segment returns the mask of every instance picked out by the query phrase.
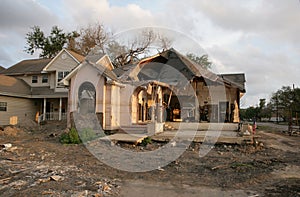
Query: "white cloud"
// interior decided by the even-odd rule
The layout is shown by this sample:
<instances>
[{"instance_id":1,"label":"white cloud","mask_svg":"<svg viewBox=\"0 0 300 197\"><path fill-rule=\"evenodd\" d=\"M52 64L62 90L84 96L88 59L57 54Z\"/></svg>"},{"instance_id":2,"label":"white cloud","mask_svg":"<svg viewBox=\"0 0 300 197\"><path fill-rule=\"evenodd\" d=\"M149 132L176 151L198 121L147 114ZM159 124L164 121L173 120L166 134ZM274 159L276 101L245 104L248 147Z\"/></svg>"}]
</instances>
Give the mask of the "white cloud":
<instances>
[{"instance_id":1,"label":"white cloud","mask_svg":"<svg viewBox=\"0 0 300 197\"><path fill-rule=\"evenodd\" d=\"M116 32L120 32L140 27L151 26L168 28L176 38L173 38L176 49L184 53L189 51L197 53L208 53L215 65L214 70L220 73L239 72L245 72L247 81L247 92L243 101L246 106L256 104L259 98L266 97L284 85L291 85L298 82L300 70L300 34L300 4L298 0L283 1L279 0L256 0L250 1L230 0L226 1L220 0L199 0L182 1L178 0L152 1L134 1L130 3L123 3L116 4L117 1L99 0L60 0L59 4L60 9L55 11L52 1L41 0L37 1L31 0L3 0L1 5L0 12L1 19L0 42L0 51L6 56L0 58L0 64L16 61L23 57L27 57L22 52L25 42L24 37L30 26L35 25L50 29L53 25L57 24L64 29L69 31L81 27L98 22L102 23Z\"/></svg>"}]
</instances>

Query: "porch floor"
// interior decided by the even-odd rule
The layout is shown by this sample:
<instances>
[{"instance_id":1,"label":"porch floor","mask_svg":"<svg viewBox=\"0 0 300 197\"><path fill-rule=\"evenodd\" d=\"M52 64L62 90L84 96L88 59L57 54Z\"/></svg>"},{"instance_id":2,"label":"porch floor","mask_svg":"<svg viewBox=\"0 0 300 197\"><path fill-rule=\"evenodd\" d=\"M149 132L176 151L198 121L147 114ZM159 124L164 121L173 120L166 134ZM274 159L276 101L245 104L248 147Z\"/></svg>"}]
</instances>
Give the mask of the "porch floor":
<instances>
[{"instance_id":1,"label":"porch floor","mask_svg":"<svg viewBox=\"0 0 300 197\"><path fill-rule=\"evenodd\" d=\"M188 131L178 131L180 132L172 131L165 131L162 133L155 135L151 137L152 140L164 142L172 140L177 135L176 140L186 140L196 142L204 142L205 138L208 137L212 136L212 137L216 136L217 140L216 143L237 144L241 144L247 142L253 143L252 142L252 136L238 136L236 131L196 131L196 132L186 130Z\"/></svg>"},{"instance_id":2,"label":"porch floor","mask_svg":"<svg viewBox=\"0 0 300 197\"><path fill-rule=\"evenodd\" d=\"M252 136L237 136L237 132L235 131L195 131L197 132L186 130L188 131L165 131L161 133L153 135L153 136L149 134L145 133L146 134L118 133L104 137L102 140L109 140L115 142L124 142L138 144L142 142L144 138L151 137L152 140L160 142L167 142L172 140L173 139L177 140L175 141L186 140L196 142L204 142L205 138L207 137L214 136L218 136L217 139L216 143L237 144L248 143L252 143ZM178 136L175 138L173 137Z\"/></svg>"}]
</instances>

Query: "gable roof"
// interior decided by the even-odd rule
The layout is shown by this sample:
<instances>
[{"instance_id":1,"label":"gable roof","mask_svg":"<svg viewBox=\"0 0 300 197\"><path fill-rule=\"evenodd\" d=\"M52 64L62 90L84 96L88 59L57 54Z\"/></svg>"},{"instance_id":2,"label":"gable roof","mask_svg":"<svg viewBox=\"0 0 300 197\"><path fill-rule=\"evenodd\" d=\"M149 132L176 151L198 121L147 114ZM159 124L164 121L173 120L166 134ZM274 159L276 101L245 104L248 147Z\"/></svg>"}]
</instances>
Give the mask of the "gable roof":
<instances>
[{"instance_id":1,"label":"gable roof","mask_svg":"<svg viewBox=\"0 0 300 197\"><path fill-rule=\"evenodd\" d=\"M31 87L26 83L22 80L15 77L8 76L1 74L0 75L0 94L3 95L7 95L11 96L13 95L17 96L26 97L31 94Z\"/></svg>"},{"instance_id":2,"label":"gable roof","mask_svg":"<svg viewBox=\"0 0 300 197\"><path fill-rule=\"evenodd\" d=\"M23 60L12 66L1 72L1 74L10 75L15 75L32 74L36 74L41 73L41 72L46 65L52 60L50 59L30 59L26 60Z\"/></svg>"},{"instance_id":3,"label":"gable roof","mask_svg":"<svg viewBox=\"0 0 300 197\"><path fill-rule=\"evenodd\" d=\"M85 57L73 51L63 48L48 64L43 68L43 71L47 71L47 70L58 57L60 57L60 55L64 52L66 52L73 60L79 64L84 61Z\"/></svg>"},{"instance_id":4,"label":"gable roof","mask_svg":"<svg viewBox=\"0 0 300 197\"><path fill-rule=\"evenodd\" d=\"M129 65L119 68L113 70L118 76L120 80L140 80L144 81L151 80L156 80L170 84L180 84L182 81L191 80L195 77L201 77L210 81L214 83L224 84L238 88L240 91L245 92L245 76L243 73L239 74L234 74L218 75L214 73L195 62L189 59L185 56L181 54L177 51L172 48L162 52L150 57L146 58L142 60L136 65Z\"/></svg>"},{"instance_id":5,"label":"gable roof","mask_svg":"<svg viewBox=\"0 0 300 197\"><path fill-rule=\"evenodd\" d=\"M118 80L116 74L112 71L106 67L100 64L100 61L108 56L103 54L98 54L98 58L96 58L96 55L87 56L87 57L84 62L83 62L78 66L71 71L63 80L61 80L60 84L64 84L62 85L67 86L69 85L69 80L83 67L87 65L89 65L97 69L97 71L106 77L115 81L117 81Z\"/></svg>"},{"instance_id":6,"label":"gable roof","mask_svg":"<svg viewBox=\"0 0 300 197\"><path fill-rule=\"evenodd\" d=\"M132 71L128 76L134 79L138 79L136 77L140 79L146 80L150 78L153 79L157 79L170 82L179 82L180 79L178 77L184 77L188 80L190 80L194 77L202 77L210 80L214 82L218 82L222 83L222 79L217 75L209 70L205 69L200 65L190 60L186 57L172 48L170 49L158 54L151 57L146 58L140 61L136 67ZM120 78L125 78L124 75ZM163 65L168 65L169 67ZM127 73L126 71L123 75Z\"/></svg>"}]
</instances>

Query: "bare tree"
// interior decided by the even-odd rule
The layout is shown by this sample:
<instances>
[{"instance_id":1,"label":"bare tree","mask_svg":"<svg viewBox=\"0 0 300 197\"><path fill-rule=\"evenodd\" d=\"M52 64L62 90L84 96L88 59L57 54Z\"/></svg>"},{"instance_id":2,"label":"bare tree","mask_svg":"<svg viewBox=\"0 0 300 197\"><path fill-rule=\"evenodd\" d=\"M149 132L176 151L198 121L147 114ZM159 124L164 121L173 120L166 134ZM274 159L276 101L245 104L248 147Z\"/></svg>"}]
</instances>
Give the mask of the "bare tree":
<instances>
[{"instance_id":1,"label":"bare tree","mask_svg":"<svg viewBox=\"0 0 300 197\"><path fill-rule=\"evenodd\" d=\"M105 53L105 47L109 41L110 37L109 35L110 35L107 30L105 30L104 26L98 23L97 23L93 25L90 25L86 28L82 28L80 31L80 36L75 43L69 42L69 44L74 44L72 45L68 45L70 46L69 48L82 54L83 55L87 55L90 51L90 50L96 46L98 46L102 51L100 52Z\"/></svg>"},{"instance_id":2,"label":"bare tree","mask_svg":"<svg viewBox=\"0 0 300 197\"><path fill-rule=\"evenodd\" d=\"M155 47L152 45L156 45L157 49L159 52L164 51L170 48L172 41L165 37L157 33L150 29L143 31L133 39L128 41L127 45L123 45L118 42L114 40L113 42L109 44L108 51L109 54L113 55L112 60L115 66L118 67L124 66L124 65L133 63L148 55L151 51L152 47Z\"/></svg>"}]
</instances>

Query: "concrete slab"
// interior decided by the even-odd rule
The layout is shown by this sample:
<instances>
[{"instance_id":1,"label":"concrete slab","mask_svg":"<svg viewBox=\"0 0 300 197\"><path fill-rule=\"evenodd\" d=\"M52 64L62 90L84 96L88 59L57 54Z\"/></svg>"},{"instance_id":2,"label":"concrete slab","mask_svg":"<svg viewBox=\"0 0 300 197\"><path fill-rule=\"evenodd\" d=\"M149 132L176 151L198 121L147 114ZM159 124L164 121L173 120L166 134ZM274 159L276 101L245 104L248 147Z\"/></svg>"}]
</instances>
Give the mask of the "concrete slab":
<instances>
[{"instance_id":1,"label":"concrete slab","mask_svg":"<svg viewBox=\"0 0 300 197\"><path fill-rule=\"evenodd\" d=\"M117 142L124 142L137 144L142 142L147 136L148 138L148 135L142 134L135 134L121 133L117 133L115 134L106 136L106 137L100 139L103 140L107 140Z\"/></svg>"},{"instance_id":2,"label":"concrete slab","mask_svg":"<svg viewBox=\"0 0 300 197\"><path fill-rule=\"evenodd\" d=\"M237 132L233 131L186 131L178 131L180 132L172 131L166 131L164 132L151 137L153 139L151 140L166 142L172 140L176 135L176 139L181 140L185 140L197 142L204 142L205 138L208 137L212 136L213 137L217 137L217 143L239 144L241 144L245 142L252 142L252 136L239 136L238 137Z\"/></svg>"}]
</instances>

